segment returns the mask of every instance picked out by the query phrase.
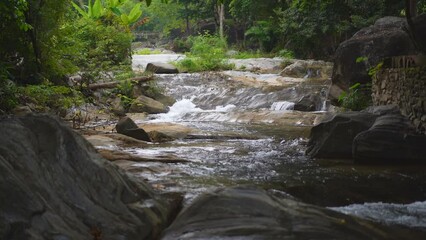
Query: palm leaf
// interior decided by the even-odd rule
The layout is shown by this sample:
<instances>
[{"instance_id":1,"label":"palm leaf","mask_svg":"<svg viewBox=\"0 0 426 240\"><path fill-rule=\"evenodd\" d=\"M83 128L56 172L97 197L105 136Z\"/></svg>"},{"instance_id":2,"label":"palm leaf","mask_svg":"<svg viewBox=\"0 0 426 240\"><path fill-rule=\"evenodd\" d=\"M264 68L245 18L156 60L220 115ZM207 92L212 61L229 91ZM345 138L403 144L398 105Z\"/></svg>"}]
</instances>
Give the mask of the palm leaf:
<instances>
[{"instance_id":1,"label":"palm leaf","mask_svg":"<svg viewBox=\"0 0 426 240\"><path fill-rule=\"evenodd\" d=\"M73 2L71 2L72 5L77 11L79 13L84 17L88 17L88 14L81 8L76 4Z\"/></svg>"}]
</instances>

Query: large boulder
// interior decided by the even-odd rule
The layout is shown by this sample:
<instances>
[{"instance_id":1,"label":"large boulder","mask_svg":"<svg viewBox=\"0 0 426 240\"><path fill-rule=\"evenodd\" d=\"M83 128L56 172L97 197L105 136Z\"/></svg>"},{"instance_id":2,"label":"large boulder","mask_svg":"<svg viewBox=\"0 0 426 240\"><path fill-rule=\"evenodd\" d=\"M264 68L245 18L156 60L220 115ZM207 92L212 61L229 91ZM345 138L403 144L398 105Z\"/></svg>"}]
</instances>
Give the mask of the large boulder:
<instances>
[{"instance_id":1,"label":"large boulder","mask_svg":"<svg viewBox=\"0 0 426 240\"><path fill-rule=\"evenodd\" d=\"M3 118L0 122L0 239L59 239L63 240L84 239L156 239L162 230L168 223L174 211L171 203L156 195L151 188L144 183L136 180L121 172L114 166L99 155L92 145L75 132L55 118L43 115L30 115L22 118Z\"/></svg>"},{"instance_id":2,"label":"large boulder","mask_svg":"<svg viewBox=\"0 0 426 240\"><path fill-rule=\"evenodd\" d=\"M235 187L237 188L221 189L211 193L204 194L198 198L188 207L181 212L172 224L164 233L162 240L209 239L328 239L412 239L424 237L426 233L414 233L402 228L382 226L378 224L339 213L328 209L306 204L289 197L279 198L262 190L248 187Z\"/></svg>"},{"instance_id":3,"label":"large boulder","mask_svg":"<svg viewBox=\"0 0 426 240\"><path fill-rule=\"evenodd\" d=\"M413 23L410 29L413 33L416 43L420 49L423 53L424 54L426 54L426 13L424 13L420 15L413 18Z\"/></svg>"},{"instance_id":4,"label":"large boulder","mask_svg":"<svg viewBox=\"0 0 426 240\"><path fill-rule=\"evenodd\" d=\"M144 129L138 127L131 118L127 117L122 117L118 122L115 127L118 133L143 141L151 142L150 136L146 133Z\"/></svg>"},{"instance_id":5,"label":"large boulder","mask_svg":"<svg viewBox=\"0 0 426 240\"><path fill-rule=\"evenodd\" d=\"M353 145L353 158L356 163L364 163L371 164L384 163L388 164L401 163L426 163L426 136L415 134L415 127L408 119L400 114L389 114L377 118L375 122L371 128L357 135L354 140Z\"/></svg>"},{"instance_id":6,"label":"large boulder","mask_svg":"<svg viewBox=\"0 0 426 240\"><path fill-rule=\"evenodd\" d=\"M372 107L360 112L355 112L339 113L329 120L323 122L312 128L306 154L314 158L329 158L352 159L357 163L366 163L371 164L384 163L388 164L401 163L426 163L425 159L426 153L426 136L416 134L415 127L406 117L402 115L397 107L392 105L384 106Z\"/></svg>"},{"instance_id":7,"label":"large boulder","mask_svg":"<svg viewBox=\"0 0 426 240\"><path fill-rule=\"evenodd\" d=\"M169 108L160 102L146 96L139 96L138 98L134 100L129 109L129 112L134 113L138 113L145 112L150 114L167 113L169 110Z\"/></svg>"},{"instance_id":8,"label":"large boulder","mask_svg":"<svg viewBox=\"0 0 426 240\"><path fill-rule=\"evenodd\" d=\"M148 63L145 71L160 74L172 74L179 73L178 69L173 65L168 63L158 62L154 62L152 63Z\"/></svg>"},{"instance_id":9,"label":"large boulder","mask_svg":"<svg viewBox=\"0 0 426 240\"><path fill-rule=\"evenodd\" d=\"M386 57L416 54L416 49L406 30L407 26L405 18L391 17L385 17L376 21L374 25L360 30L350 39L340 44L336 51L332 79L332 87L330 93L330 98L336 101L342 91L347 89L356 83L369 83L371 79L368 74L369 69L375 66ZM357 61L361 56L365 61Z\"/></svg>"},{"instance_id":10,"label":"large boulder","mask_svg":"<svg viewBox=\"0 0 426 240\"><path fill-rule=\"evenodd\" d=\"M352 159L352 148L353 140L360 132L368 130L373 124L377 116L374 114L367 112L348 112L346 113L341 113L336 115L328 121L323 122L312 128L306 154L314 158L329 158Z\"/></svg>"}]
</instances>

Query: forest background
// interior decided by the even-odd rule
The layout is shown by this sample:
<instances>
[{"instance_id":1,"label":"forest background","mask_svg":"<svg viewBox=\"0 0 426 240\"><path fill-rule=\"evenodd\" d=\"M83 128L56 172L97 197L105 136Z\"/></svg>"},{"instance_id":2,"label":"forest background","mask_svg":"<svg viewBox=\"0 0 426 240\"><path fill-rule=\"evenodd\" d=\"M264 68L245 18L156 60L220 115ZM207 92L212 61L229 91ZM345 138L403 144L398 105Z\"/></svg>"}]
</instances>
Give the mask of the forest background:
<instances>
[{"instance_id":1,"label":"forest background","mask_svg":"<svg viewBox=\"0 0 426 240\"><path fill-rule=\"evenodd\" d=\"M147 0L143 1L133 0L4 0L0 2L0 111L8 112L22 102L35 101L42 104L57 105L64 108L80 104L88 99L83 87L104 78L127 79L134 74L131 70L132 41L141 33L154 33L164 45L173 50L183 52L190 51L194 53L195 36L201 34L197 41L205 44L198 45L200 52L208 53L212 50L202 51L211 45L207 40L212 39L220 46L222 57L225 51L232 49L241 52L240 56L277 56L331 60L337 47L361 28L371 25L379 18L385 16L404 16L405 1L396 0L253 0ZM69 88L67 84L68 77L77 73L81 76L82 80L79 88ZM419 11L426 11L426 0L417 1Z\"/></svg>"}]
</instances>

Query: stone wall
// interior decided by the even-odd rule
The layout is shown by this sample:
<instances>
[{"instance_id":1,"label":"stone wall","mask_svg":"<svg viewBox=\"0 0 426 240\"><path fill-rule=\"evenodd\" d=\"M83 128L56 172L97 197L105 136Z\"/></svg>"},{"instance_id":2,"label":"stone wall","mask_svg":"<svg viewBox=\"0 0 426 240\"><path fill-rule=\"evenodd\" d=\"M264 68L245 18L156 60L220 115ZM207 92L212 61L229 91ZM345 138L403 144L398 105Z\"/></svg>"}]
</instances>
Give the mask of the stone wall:
<instances>
[{"instance_id":1,"label":"stone wall","mask_svg":"<svg viewBox=\"0 0 426 240\"><path fill-rule=\"evenodd\" d=\"M386 68L380 71L373 81L372 96L374 105L380 105L393 104L399 106L402 113L412 121L420 133L426 134L426 66L421 67L401 68Z\"/></svg>"}]
</instances>

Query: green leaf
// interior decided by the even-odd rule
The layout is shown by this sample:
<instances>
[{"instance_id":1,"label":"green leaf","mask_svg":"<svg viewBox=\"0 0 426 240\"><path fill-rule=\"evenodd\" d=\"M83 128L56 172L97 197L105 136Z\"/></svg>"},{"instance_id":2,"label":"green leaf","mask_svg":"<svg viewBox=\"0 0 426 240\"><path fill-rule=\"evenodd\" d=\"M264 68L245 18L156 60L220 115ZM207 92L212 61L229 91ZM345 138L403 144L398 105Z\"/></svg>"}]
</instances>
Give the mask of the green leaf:
<instances>
[{"instance_id":1,"label":"green leaf","mask_svg":"<svg viewBox=\"0 0 426 240\"><path fill-rule=\"evenodd\" d=\"M136 22L142 14L142 12L140 8L141 8L141 3L139 3L135 5L131 11L128 16L128 23L130 24Z\"/></svg>"},{"instance_id":2,"label":"green leaf","mask_svg":"<svg viewBox=\"0 0 426 240\"><path fill-rule=\"evenodd\" d=\"M151 5L152 0L146 0L146 5L149 6Z\"/></svg>"},{"instance_id":3,"label":"green leaf","mask_svg":"<svg viewBox=\"0 0 426 240\"><path fill-rule=\"evenodd\" d=\"M88 17L88 14L81 8L76 4L73 2L71 2L72 5L77 11L79 13L84 17Z\"/></svg>"},{"instance_id":4,"label":"green leaf","mask_svg":"<svg viewBox=\"0 0 426 240\"><path fill-rule=\"evenodd\" d=\"M95 0L95 4L94 2L92 10L92 15L94 18L98 18L102 16L103 12L103 8L101 2L101 0Z\"/></svg>"},{"instance_id":5,"label":"green leaf","mask_svg":"<svg viewBox=\"0 0 426 240\"><path fill-rule=\"evenodd\" d=\"M359 57L356 59L356 63L367 62L368 61L368 57Z\"/></svg>"},{"instance_id":6,"label":"green leaf","mask_svg":"<svg viewBox=\"0 0 426 240\"><path fill-rule=\"evenodd\" d=\"M110 9L118 7L119 3L120 4L119 0L109 0L108 3L109 8L112 8Z\"/></svg>"},{"instance_id":7,"label":"green leaf","mask_svg":"<svg viewBox=\"0 0 426 240\"><path fill-rule=\"evenodd\" d=\"M355 90L360 87L361 84L360 83L356 83L349 88L351 90Z\"/></svg>"},{"instance_id":8,"label":"green leaf","mask_svg":"<svg viewBox=\"0 0 426 240\"><path fill-rule=\"evenodd\" d=\"M120 16L121 16L122 13L121 12L117 7L113 7L115 8L111 8L111 10L115 15Z\"/></svg>"},{"instance_id":9,"label":"green leaf","mask_svg":"<svg viewBox=\"0 0 426 240\"><path fill-rule=\"evenodd\" d=\"M88 3L88 17L93 17L93 7L91 3L91 0L89 0Z\"/></svg>"},{"instance_id":10,"label":"green leaf","mask_svg":"<svg viewBox=\"0 0 426 240\"><path fill-rule=\"evenodd\" d=\"M129 16L128 18L127 14L124 14L124 13L120 16L122 21L124 25L129 25Z\"/></svg>"}]
</instances>

